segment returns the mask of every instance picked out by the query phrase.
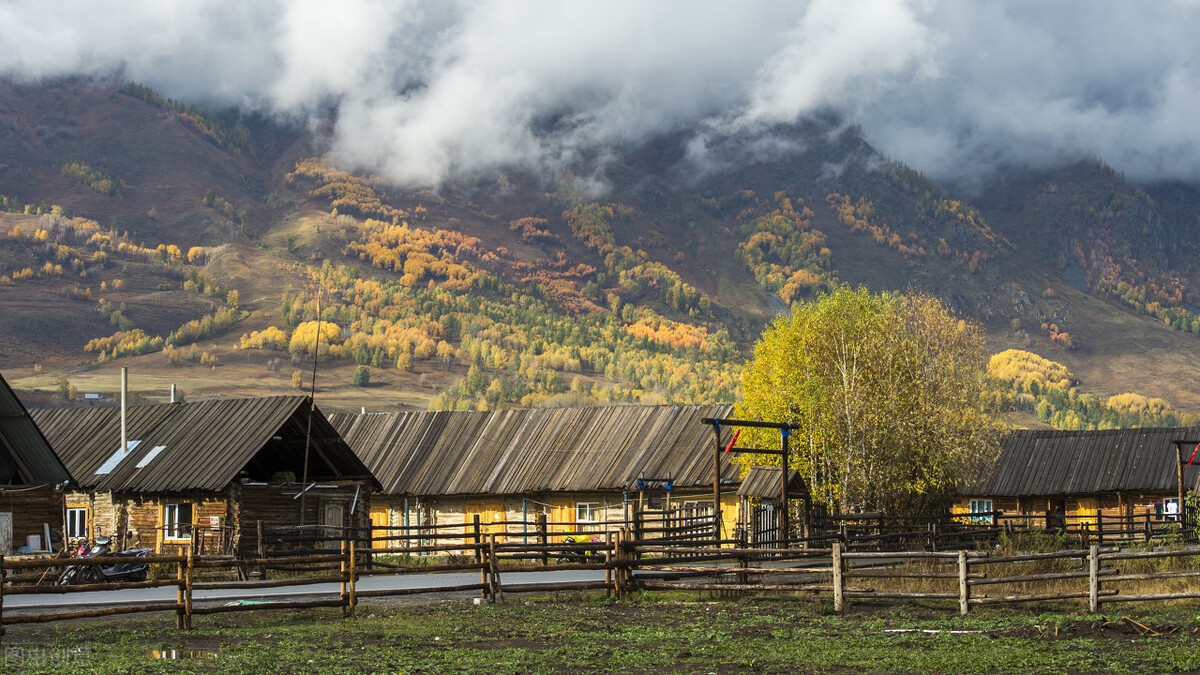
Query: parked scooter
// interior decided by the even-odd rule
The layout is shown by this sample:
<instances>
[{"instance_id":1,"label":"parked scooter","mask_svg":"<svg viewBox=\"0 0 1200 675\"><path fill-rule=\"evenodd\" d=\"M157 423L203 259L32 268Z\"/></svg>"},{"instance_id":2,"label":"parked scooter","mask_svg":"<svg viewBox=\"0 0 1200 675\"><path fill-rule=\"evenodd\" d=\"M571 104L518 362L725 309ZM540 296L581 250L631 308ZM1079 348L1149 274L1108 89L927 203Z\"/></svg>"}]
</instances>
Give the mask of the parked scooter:
<instances>
[{"instance_id":1,"label":"parked scooter","mask_svg":"<svg viewBox=\"0 0 1200 675\"><path fill-rule=\"evenodd\" d=\"M582 550L573 549L561 552L558 561L562 563L578 563L603 562L604 557L600 550L604 542L600 537L593 535L589 536L584 534L573 534L564 539L563 544L590 543L598 545L596 549Z\"/></svg>"},{"instance_id":2,"label":"parked scooter","mask_svg":"<svg viewBox=\"0 0 1200 675\"><path fill-rule=\"evenodd\" d=\"M145 558L150 552L150 548L139 548L116 552L111 552L112 541L116 536L115 532L111 537L97 537L93 545L83 538L76 553L76 558L118 557L129 558L129 562L120 562L113 564L87 565L69 565L56 581L56 585L73 585L99 583L144 581L146 579L147 565Z\"/></svg>"}]
</instances>

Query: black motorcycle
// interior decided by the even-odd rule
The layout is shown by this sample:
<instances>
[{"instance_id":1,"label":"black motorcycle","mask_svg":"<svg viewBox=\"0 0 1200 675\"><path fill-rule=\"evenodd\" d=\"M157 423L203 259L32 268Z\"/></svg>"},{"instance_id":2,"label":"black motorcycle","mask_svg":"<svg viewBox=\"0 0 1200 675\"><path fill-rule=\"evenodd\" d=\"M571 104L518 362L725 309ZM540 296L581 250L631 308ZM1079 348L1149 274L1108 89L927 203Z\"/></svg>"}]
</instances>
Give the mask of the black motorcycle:
<instances>
[{"instance_id":1,"label":"black motorcycle","mask_svg":"<svg viewBox=\"0 0 1200 675\"><path fill-rule=\"evenodd\" d=\"M148 548L139 548L116 552L110 552L113 537L96 537L94 545L83 539L75 558L129 558L128 562L123 561L110 564L88 565L69 565L56 581L56 585L76 585L113 582L145 581L148 566L145 558L152 550Z\"/></svg>"}]
</instances>

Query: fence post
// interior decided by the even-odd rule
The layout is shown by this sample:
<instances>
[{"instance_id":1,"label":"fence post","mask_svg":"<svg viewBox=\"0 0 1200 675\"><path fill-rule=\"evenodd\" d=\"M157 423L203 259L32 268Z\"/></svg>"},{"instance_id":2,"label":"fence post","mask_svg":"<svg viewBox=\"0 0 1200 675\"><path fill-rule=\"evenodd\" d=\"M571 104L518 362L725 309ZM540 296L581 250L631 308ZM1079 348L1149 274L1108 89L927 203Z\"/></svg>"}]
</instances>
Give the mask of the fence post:
<instances>
[{"instance_id":1,"label":"fence post","mask_svg":"<svg viewBox=\"0 0 1200 675\"><path fill-rule=\"evenodd\" d=\"M542 548L542 565L546 567L549 563L549 551L545 548L548 543L548 536L547 529L546 514L539 512L537 518L538 543Z\"/></svg>"},{"instance_id":2,"label":"fence post","mask_svg":"<svg viewBox=\"0 0 1200 675\"><path fill-rule=\"evenodd\" d=\"M186 583L185 578L185 562L180 560L177 564L176 586L177 590L177 609L176 624L177 630L183 630L185 625L184 620L185 610L186 606L185 601Z\"/></svg>"},{"instance_id":3,"label":"fence post","mask_svg":"<svg viewBox=\"0 0 1200 675\"><path fill-rule=\"evenodd\" d=\"M1097 613L1099 610L1099 587L1100 583L1099 572L1099 550L1100 546L1097 544L1092 544L1089 548L1088 562L1089 566L1089 613Z\"/></svg>"},{"instance_id":4,"label":"fence post","mask_svg":"<svg viewBox=\"0 0 1200 675\"><path fill-rule=\"evenodd\" d=\"M473 536L475 556L476 563L480 566L481 582L481 597L485 599L489 598L488 583L487 576L488 572L484 562L484 557L482 545L480 518L476 513L473 517Z\"/></svg>"},{"instance_id":5,"label":"fence post","mask_svg":"<svg viewBox=\"0 0 1200 675\"><path fill-rule=\"evenodd\" d=\"M263 534L263 527L262 520L256 520L257 538L257 554L260 561L265 560L265 548ZM267 581L267 568L265 564L260 564L259 568L260 580Z\"/></svg>"},{"instance_id":6,"label":"fence post","mask_svg":"<svg viewBox=\"0 0 1200 675\"><path fill-rule=\"evenodd\" d=\"M185 629L192 630L191 619L193 600L194 558L195 549L191 546L187 546L186 562L184 608Z\"/></svg>"},{"instance_id":7,"label":"fence post","mask_svg":"<svg viewBox=\"0 0 1200 675\"><path fill-rule=\"evenodd\" d=\"M615 597L615 586L613 582L613 568L612 564L615 558L614 553L614 533L610 530L605 533L605 577L606 597Z\"/></svg>"},{"instance_id":8,"label":"fence post","mask_svg":"<svg viewBox=\"0 0 1200 675\"><path fill-rule=\"evenodd\" d=\"M833 577L833 592L834 612L841 613L844 609L844 589L843 572L842 543L834 541L832 545L832 563L831 565Z\"/></svg>"},{"instance_id":9,"label":"fence post","mask_svg":"<svg viewBox=\"0 0 1200 675\"><path fill-rule=\"evenodd\" d=\"M357 603L356 592L356 578L357 574L356 551L355 541L352 538L349 542L349 555L348 594L350 614L352 615Z\"/></svg>"},{"instance_id":10,"label":"fence post","mask_svg":"<svg viewBox=\"0 0 1200 675\"><path fill-rule=\"evenodd\" d=\"M968 557L966 550L959 550L958 555L959 598L959 603L960 615L967 616L969 609Z\"/></svg>"},{"instance_id":11,"label":"fence post","mask_svg":"<svg viewBox=\"0 0 1200 675\"><path fill-rule=\"evenodd\" d=\"M614 582L618 600L623 600L625 596L626 575L628 568L623 565L616 568L614 576ZM624 544L628 539L629 529L624 527L619 532L616 545L616 557L619 562L625 562L629 557L624 548Z\"/></svg>"},{"instance_id":12,"label":"fence post","mask_svg":"<svg viewBox=\"0 0 1200 675\"><path fill-rule=\"evenodd\" d=\"M6 632L2 624L3 608L4 569L4 556L0 555L0 636L3 636Z\"/></svg>"},{"instance_id":13,"label":"fence post","mask_svg":"<svg viewBox=\"0 0 1200 675\"><path fill-rule=\"evenodd\" d=\"M347 545L347 541L343 539L340 547L341 559L339 563L339 570L341 579L339 583L339 598L341 602L343 617L348 616L349 612L348 574Z\"/></svg>"},{"instance_id":14,"label":"fence post","mask_svg":"<svg viewBox=\"0 0 1200 675\"><path fill-rule=\"evenodd\" d=\"M503 593L499 576L496 546L496 539L497 535L493 533L489 535L489 564L491 580L491 598L494 603L498 596L501 601L503 600Z\"/></svg>"}]
</instances>

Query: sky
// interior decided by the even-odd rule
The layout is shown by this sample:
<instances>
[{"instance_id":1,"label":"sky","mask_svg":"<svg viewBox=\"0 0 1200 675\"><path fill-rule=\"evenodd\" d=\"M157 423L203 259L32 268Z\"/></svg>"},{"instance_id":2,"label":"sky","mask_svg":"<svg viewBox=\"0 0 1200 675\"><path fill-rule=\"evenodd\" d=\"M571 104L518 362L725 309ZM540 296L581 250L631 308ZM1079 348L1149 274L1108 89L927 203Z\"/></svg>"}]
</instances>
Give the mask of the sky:
<instances>
[{"instance_id":1,"label":"sky","mask_svg":"<svg viewBox=\"0 0 1200 675\"><path fill-rule=\"evenodd\" d=\"M981 181L1002 167L1046 167L1094 156L1137 180L1200 180L1200 0L1110 1L760 0L605 0L601 1L311 0L128 0L117 4L77 0L0 0L0 75L22 81L69 75L118 77L149 85L165 96L191 102L235 105L330 130L327 140L334 160L411 185L435 185L461 174L512 165L550 172L577 159L681 129L692 136L693 160L702 162L713 138L746 138L746 147L762 147L770 129L831 110L858 127L879 151L942 181Z\"/></svg>"}]
</instances>

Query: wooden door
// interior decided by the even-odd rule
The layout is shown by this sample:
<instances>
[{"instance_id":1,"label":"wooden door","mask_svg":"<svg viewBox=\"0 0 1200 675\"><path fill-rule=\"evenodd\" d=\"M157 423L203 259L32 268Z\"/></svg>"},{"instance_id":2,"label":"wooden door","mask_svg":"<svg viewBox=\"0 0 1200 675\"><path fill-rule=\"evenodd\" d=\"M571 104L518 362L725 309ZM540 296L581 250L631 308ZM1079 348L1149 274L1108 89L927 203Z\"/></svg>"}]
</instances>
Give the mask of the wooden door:
<instances>
[{"instance_id":1,"label":"wooden door","mask_svg":"<svg viewBox=\"0 0 1200 675\"><path fill-rule=\"evenodd\" d=\"M345 532L345 504L340 502L325 502L322 507L321 523L324 527L326 537L334 537L341 539ZM339 549L341 545L340 541L325 541L326 548Z\"/></svg>"},{"instance_id":2,"label":"wooden door","mask_svg":"<svg viewBox=\"0 0 1200 675\"><path fill-rule=\"evenodd\" d=\"M503 503L494 501L490 502L477 501L464 503L464 523L467 527L465 531L469 536L475 515L479 517L482 534L505 534L506 530L506 514Z\"/></svg>"},{"instance_id":3,"label":"wooden door","mask_svg":"<svg viewBox=\"0 0 1200 675\"><path fill-rule=\"evenodd\" d=\"M1096 522L1096 516L1099 507L1097 498L1080 498L1078 501L1077 513L1079 526L1081 526L1086 523L1089 527L1094 529Z\"/></svg>"},{"instance_id":4,"label":"wooden door","mask_svg":"<svg viewBox=\"0 0 1200 675\"><path fill-rule=\"evenodd\" d=\"M372 527L371 534L372 539L371 548L388 548L398 544L399 540L378 539L394 535L393 531L389 529L382 529L390 527L389 516L389 504L381 500L373 500L369 512L370 523Z\"/></svg>"},{"instance_id":5,"label":"wooden door","mask_svg":"<svg viewBox=\"0 0 1200 675\"><path fill-rule=\"evenodd\" d=\"M12 555L13 533L13 513L9 512L2 512L0 515L0 556L5 556Z\"/></svg>"},{"instance_id":6,"label":"wooden door","mask_svg":"<svg viewBox=\"0 0 1200 675\"><path fill-rule=\"evenodd\" d=\"M552 500L550 505L549 526L550 542L562 542L566 536L576 531L574 500Z\"/></svg>"}]
</instances>

